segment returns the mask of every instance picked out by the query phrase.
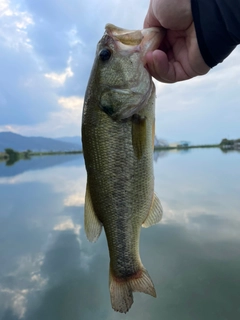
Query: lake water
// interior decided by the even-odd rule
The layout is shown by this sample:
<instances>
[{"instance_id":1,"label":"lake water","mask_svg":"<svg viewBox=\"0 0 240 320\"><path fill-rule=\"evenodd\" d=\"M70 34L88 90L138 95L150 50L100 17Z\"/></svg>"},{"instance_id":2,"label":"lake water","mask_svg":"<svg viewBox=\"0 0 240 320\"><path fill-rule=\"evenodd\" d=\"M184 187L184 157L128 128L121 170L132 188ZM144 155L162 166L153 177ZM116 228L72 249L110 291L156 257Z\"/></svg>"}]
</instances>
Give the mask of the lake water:
<instances>
[{"instance_id":1,"label":"lake water","mask_svg":"<svg viewBox=\"0 0 240 320\"><path fill-rule=\"evenodd\" d=\"M126 315L114 312L111 307L108 286L109 256L104 231L95 245L86 240L83 225L83 211L86 176L82 155L76 155L35 157L31 160L18 161L12 167L0 162L0 320L115 320L119 319L138 320L240 320L240 153L236 152L223 153L218 149L197 149L186 152L168 152L155 154L155 190L162 202L164 210L164 217L161 223L148 229L142 229L140 250L142 260L154 283L157 293L157 299L141 293L134 293L134 305Z\"/></svg>"}]
</instances>

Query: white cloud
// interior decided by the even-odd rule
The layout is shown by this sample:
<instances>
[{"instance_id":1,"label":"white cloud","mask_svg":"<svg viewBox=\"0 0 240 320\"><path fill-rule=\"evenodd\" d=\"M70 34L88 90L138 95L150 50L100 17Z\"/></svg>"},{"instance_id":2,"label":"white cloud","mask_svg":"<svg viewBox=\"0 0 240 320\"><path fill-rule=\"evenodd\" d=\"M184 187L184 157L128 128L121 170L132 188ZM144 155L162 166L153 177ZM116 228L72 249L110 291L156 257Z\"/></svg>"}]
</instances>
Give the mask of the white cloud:
<instances>
[{"instance_id":1,"label":"white cloud","mask_svg":"<svg viewBox=\"0 0 240 320\"><path fill-rule=\"evenodd\" d=\"M46 73L45 76L46 78L50 79L53 83L54 84L58 86L63 86L68 78L70 78L74 76L74 74L71 68L71 57L70 57L67 62L67 66L64 72L62 73L53 73L55 72L50 73Z\"/></svg>"},{"instance_id":2,"label":"white cloud","mask_svg":"<svg viewBox=\"0 0 240 320\"><path fill-rule=\"evenodd\" d=\"M75 234L79 236L80 235L81 225L77 224L74 224L72 220L73 219L68 218L68 219L55 226L54 226L53 230L58 231L60 231L73 230Z\"/></svg>"},{"instance_id":3,"label":"white cloud","mask_svg":"<svg viewBox=\"0 0 240 320\"><path fill-rule=\"evenodd\" d=\"M78 31L76 27L75 25L74 27L67 32L67 37L68 35L70 47L74 47L78 45L80 45L84 47L86 46L83 42L78 35Z\"/></svg>"},{"instance_id":4,"label":"white cloud","mask_svg":"<svg viewBox=\"0 0 240 320\"><path fill-rule=\"evenodd\" d=\"M10 288L6 287L0 285L0 307L4 309L11 309L13 312L19 319L23 319L25 315L27 309L27 305L29 296L35 292L39 292L47 283L47 279L42 277L40 268L42 264L43 258L42 254L36 254L35 256L29 255L21 256L17 262L17 265L10 267L15 270L9 273L5 276L13 277L16 279L21 279L20 281L16 281Z\"/></svg>"},{"instance_id":5,"label":"white cloud","mask_svg":"<svg viewBox=\"0 0 240 320\"><path fill-rule=\"evenodd\" d=\"M0 46L6 46L14 50L26 51L29 55L29 59L34 60L38 69L39 85L45 81L49 90L55 97L62 109L52 111L53 109L49 101L48 116L46 121L32 125L21 125L13 126L10 121L0 127L2 131L9 128L15 132L25 135L38 135L54 137L79 134L80 130L82 107L82 98L76 95L83 95L92 64L97 43L104 30L104 26L108 21L122 27L132 29L141 29L147 9L149 3L143 0L125 3L122 11L123 3L119 0L115 0L110 3L105 0L98 4L98 14L96 15L96 1L91 1L84 4L71 0L69 5L58 3L56 9L57 13L56 17L50 12L47 4L43 4L41 8L33 3L28 8L31 12L16 6L10 0L0 0ZM238 93L240 68L239 61L240 48L237 48L224 62L212 70L208 75L196 78L185 82L168 85L156 82L157 91L156 112L156 136L176 141L190 136L189 140L214 142L226 134L229 129L229 135L237 133L237 123L233 123L240 100ZM21 78L21 86L31 88L36 81L36 74ZM204 126L207 117L208 128L216 128L216 134L206 134L204 139L199 129ZM0 105L7 109L8 105L7 95L0 92ZM58 45L51 45L51 41L58 43L62 48L64 53L59 61L54 64L59 51ZM225 123L220 127L213 117L218 115L218 111L223 116ZM79 22L78 15L68 8L73 7L83 15L83 19ZM49 34L49 38L45 38L48 27L53 31ZM46 90L40 90L41 94L46 96ZM67 16L63 19L62 12ZM31 95L31 89L26 95ZM55 4L50 5L53 10ZM47 102L43 105L48 105L48 98Z\"/></svg>"},{"instance_id":6,"label":"white cloud","mask_svg":"<svg viewBox=\"0 0 240 320\"><path fill-rule=\"evenodd\" d=\"M15 184L19 183L19 180L17 176L13 176L15 177L5 177L7 178L3 177L0 177L0 184L5 184L3 185L7 184L12 185L10 184Z\"/></svg>"},{"instance_id":7,"label":"white cloud","mask_svg":"<svg viewBox=\"0 0 240 320\"><path fill-rule=\"evenodd\" d=\"M0 17L5 16L12 16L13 14L12 10L10 10L10 1L8 0L0 0Z\"/></svg>"},{"instance_id":8,"label":"white cloud","mask_svg":"<svg viewBox=\"0 0 240 320\"><path fill-rule=\"evenodd\" d=\"M219 222L214 230L214 240L215 242L226 240L239 239L240 237L238 229L233 227L235 222L235 224L240 222L239 215L237 210L232 210L231 215L232 222L225 217L220 214L213 208L203 206L195 204L196 205L188 205L188 208L179 206L175 208L169 203L164 201L162 203L164 211L163 217L160 224L176 224L176 223L193 232L196 234L204 234L206 238L212 238L212 234L213 233L209 234L209 230L213 227L209 221L215 221L215 224Z\"/></svg>"},{"instance_id":9,"label":"white cloud","mask_svg":"<svg viewBox=\"0 0 240 320\"><path fill-rule=\"evenodd\" d=\"M63 203L62 203L64 207L74 206L79 207L83 205L85 200L86 178L86 172L84 166L77 167L73 166L68 168L67 172L63 171L61 166L59 167L54 167L47 169L43 170L35 170L33 175L31 171L27 171L22 174L17 175L13 177L8 178L0 177L0 184L19 184L31 182L38 182L46 184L50 184L56 194L57 193L64 194Z\"/></svg>"},{"instance_id":10,"label":"white cloud","mask_svg":"<svg viewBox=\"0 0 240 320\"><path fill-rule=\"evenodd\" d=\"M7 288L1 288L0 286L0 296L8 297L8 307L12 308L13 311L15 315L19 317L19 319L25 318L24 317L25 313L28 299L27 300L28 290L14 290Z\"/></svg>"},{"instance_id":11,"label":"white cloud","mask_svg":"<svg viewBox=\"0 0 240 320\"><path fill-rule=\"evenodd\" d=\"M64 73L56 74L58 73L51 73L45 74L45 77L51 80L57 84L58 85L64 85L65 82L67 78L72 77L74 75L70 67L68 67L66 68Z\"/></svg>"},{"instance_id":12,"label":"white cloud","mask_svg":"<svg viewBox=\"0 0 240 320\"><path fill-rule=\"evenodd\" d=\"M38 124L32 125L12 125L0 126L0 131L10 131L27 136L44 136L53 138L63 136L71 136L80 135L80 129L82 114L83 102L83 98L75 96L67 97L62 96L58 98L58 103L60 106L59 111L50 113L47 121Z\"/></svg>"},{"instance_id":13,"label":"white cloud","mask_svg":"<svg viewBox=\"0 0 240 320\"><path fill-rule=\"evenodd\" d=\"M82 193L78 193L72 194L66 198L65 197L64 204L66 206L80 206L84 205L85 201L85 198L84 193L80 192Z\"/></svg>"},{"instance_id":14,"label":"white cloud","mask_svg":"<svg viewBox=\"0 0 240 320\"><path fill-rule=\"evenodd\" d=\"M83 98L75 96L70 96L72 97L60 97L58 101L58 103L62 106L67 109L74 110L78 112L82 112L83 102Z\"/></svg>"},{"instance_id":15,"label":"white cloud","mask_svg":"<svg viewBox=\"0 0 240 320\"><path fill-rule=\"evenodd\" d=\"M21 11L16 7L15 7L7 0L0 0L0 20L1 24L0 35L0 43L6 46L16 50L27 49L32 49L31 41L29 38L27 29L29 26L34 24L33 18L29 13L25 11Z\"/></svg>"}]
</instances>

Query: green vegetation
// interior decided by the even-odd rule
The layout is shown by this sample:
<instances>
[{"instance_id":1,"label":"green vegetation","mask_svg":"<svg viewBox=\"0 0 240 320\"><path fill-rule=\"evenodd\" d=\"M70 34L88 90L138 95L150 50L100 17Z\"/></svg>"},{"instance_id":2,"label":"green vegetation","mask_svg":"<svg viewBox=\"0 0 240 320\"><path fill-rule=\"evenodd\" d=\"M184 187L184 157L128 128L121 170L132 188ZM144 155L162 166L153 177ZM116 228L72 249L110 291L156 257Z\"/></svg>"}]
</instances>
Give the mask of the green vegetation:
<instances>
[{"instance_id":1,"label":"green vegetation","mask_svg":"<svg viewBox=\"0 0 240 320\"><path fill-rule=\"evenodd\" d=\"M29 150L22 152L18 152L10 148L5 149L5 152L0 152L0 161L5 161L7 166L13 165L16 162L20 160L27 160L31 159L32 156L43 156L59 155L78 154L82 154L82 151L76 151L60 152L62 151L54 152L55 151L49 152L33 152L30 150Z\"/></svg>"},{"instance_id":2,"label":"green vegetation","mask_svg":"<svg viewBox=\"0 0 240 320\"><path fill-rule=\"evenodd\" d=\"M6 150L5 148L5 154L7 155L7 159L6 164L8 166L12 165L20 159L20 154L12 149L11 148L7 148Z\"/></svg>"},{"instance_id":3,"label":"green vegetation","mask_svg":"<svg viewBox=\"0 0 240 320\"><path fill-rule=\"evenodd\" d=\"M173 146L155 146L154 150L158 151L165 150L174 150L172 149L180 150L184 150L196 148L221 148L221 150L231 149L236 150L240 150L240 139L233 140L229 140L225 138L224 140L223 138L220 144L200 145L190 145L187 143L181 143L177 145Z\"/></svg>"},{"instance_id":4,"label":"green vegetation","mask_svg":"<svg viewBox=\"0 0 240 320\"><path fill-rule=\"evenodd\" d=\"M77 151L68 151L64 152L62 151L58 151L54 152L56 151L42 152L32 152L31 151L30 156L38 156L53 155L60 155L75 154L81 154L84 152L81 150Z\"/></svg>"},{"instance_id":5,"label":"green vegetation","mask_svg":"<svg viewBox=\"0 0 240 320\"><path fill-rule=\"evenodd\" d=\"M240 144L240 139L233 140L229 140L225 138L223 139L222 140L220 144L220 146L230 146L234 147L235 146L239 146Z\"/></svg>"},{"instance_id":6,"label":"green vegetation","mask_svg":"<svg viewBox=\"0 0 240 320\"><path fill-rule=\"evenodd\" d=\"M22 152L18 152L10 148L6 148L4 153L0 153L0 160L6 161L6 165L9 166L13 165L13 164L21 159L25 159L26 160L31 159L30 154L31 156L31 151L29 150Z\"/></svg>"},{"instance_id":7,"label":"green vegetation","mask_svg":"<svg viewBox=\"0 0 240 320\"><path fill-rule=\"evenodd\" d=\"M196 148L216 148L221 146L218 144L212 144L210 145L192 145L184 146L180 145L174 146L157 146L153 149L156 151L167 150L175 150L173 149L180 150L184 150Z\"/></svg>"}]
</instances>

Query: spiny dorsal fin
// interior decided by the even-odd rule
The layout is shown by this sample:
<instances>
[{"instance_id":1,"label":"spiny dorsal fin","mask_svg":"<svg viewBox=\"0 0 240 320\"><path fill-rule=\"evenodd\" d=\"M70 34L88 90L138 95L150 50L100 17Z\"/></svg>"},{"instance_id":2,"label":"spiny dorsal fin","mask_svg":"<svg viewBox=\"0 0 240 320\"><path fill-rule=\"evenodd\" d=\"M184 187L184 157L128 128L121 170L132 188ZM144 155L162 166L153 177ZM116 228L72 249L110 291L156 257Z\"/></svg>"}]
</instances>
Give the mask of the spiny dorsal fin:
<instances>
[{"instance_id":1,"label":"spiny dorsal fin","mask_svg":"<svg viewBox=\"0 0 240 320\"><path fill-rule=\"evenodd\" d=\"M97 240L101 233L102 228L102 224L97 217L95 213L93 208L91 196L89 190L88 184L87 182L85 198L84 218L84 222L85 232L87 237L89 241L94 242Z\"/></svg>"},{"instance_id":2,"label":"spiny dorsal fin","mask_svg":"<svg viewBox=\"0 0 240 320\"><path fill-rule=\"evenodd\" d=\"M157 194L154 194L152 204L149 212L145 220L142 225L142 226L146 228L158 223L161 219L163 214L163 211L162 206L160 201L156 195Z\"/></svg>"}]
</instances>

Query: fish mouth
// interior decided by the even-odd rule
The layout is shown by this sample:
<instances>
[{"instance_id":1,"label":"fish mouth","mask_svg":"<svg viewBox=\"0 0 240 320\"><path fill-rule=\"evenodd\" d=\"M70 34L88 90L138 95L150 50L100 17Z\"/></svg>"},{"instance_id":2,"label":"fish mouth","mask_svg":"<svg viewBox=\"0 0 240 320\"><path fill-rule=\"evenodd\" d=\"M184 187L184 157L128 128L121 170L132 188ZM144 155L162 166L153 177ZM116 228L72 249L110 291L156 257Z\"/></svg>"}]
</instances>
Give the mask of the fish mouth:
<instances>
[{"instance_id":1,"label":"fish mouth","mask_svg":"<svg viewBox=\"0 0 240 320\"><path fill-rule=\"evenodd\" d=\"M165 33L165 29L160 27L156 27L148 28L140 30L129 30L118 27L112 24L107 24L105 27L106 32L109 36L115 40L115 43L119 52L129 52L127 53L136 52L140 52L143 62L145 56L149 51L153 51L158 49L164 37Z\"/></svg>"}]
</instances>

